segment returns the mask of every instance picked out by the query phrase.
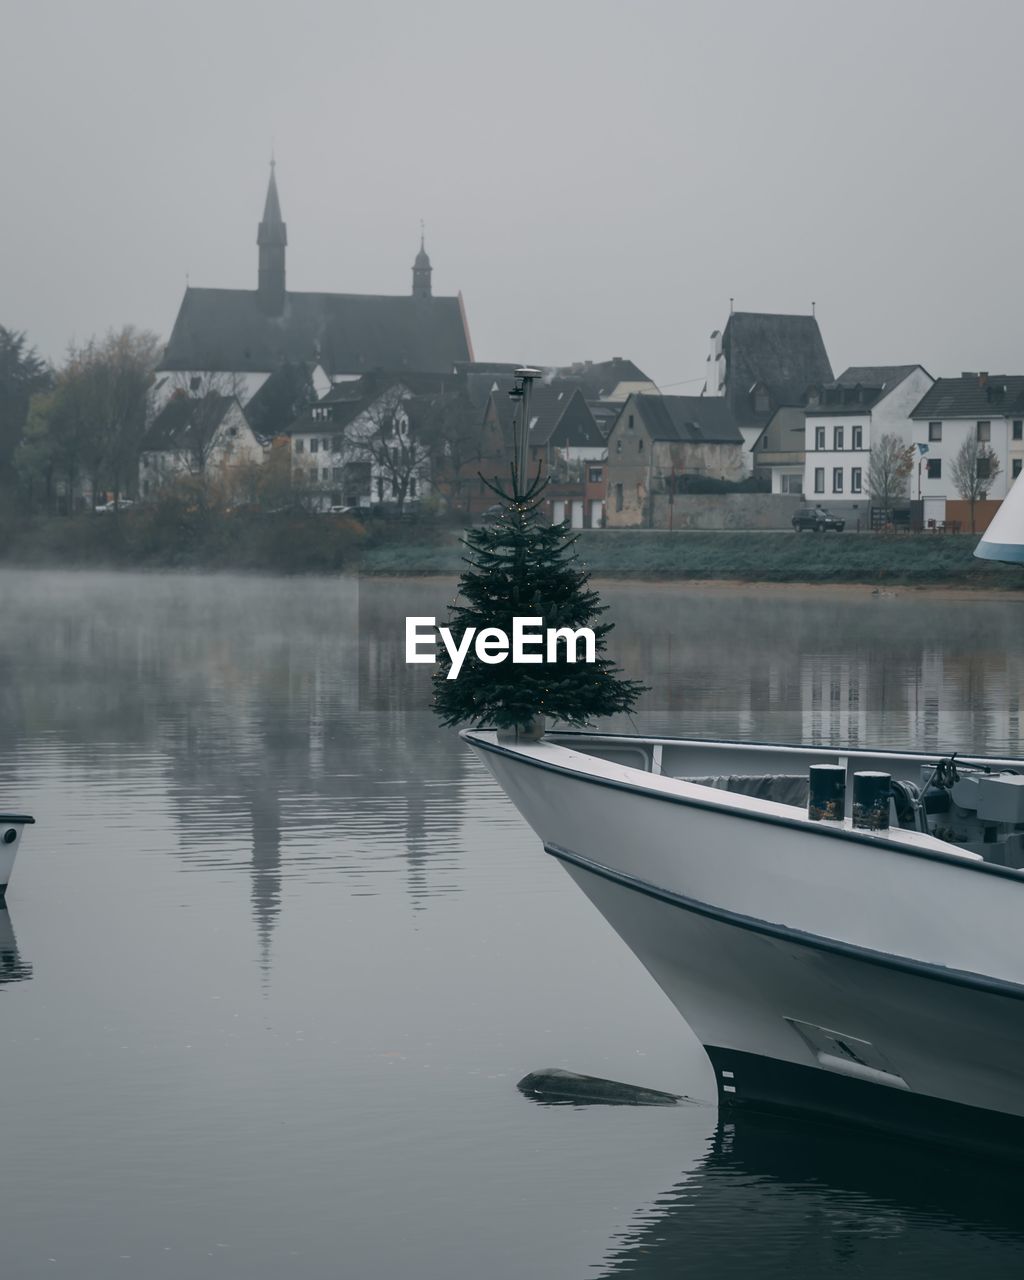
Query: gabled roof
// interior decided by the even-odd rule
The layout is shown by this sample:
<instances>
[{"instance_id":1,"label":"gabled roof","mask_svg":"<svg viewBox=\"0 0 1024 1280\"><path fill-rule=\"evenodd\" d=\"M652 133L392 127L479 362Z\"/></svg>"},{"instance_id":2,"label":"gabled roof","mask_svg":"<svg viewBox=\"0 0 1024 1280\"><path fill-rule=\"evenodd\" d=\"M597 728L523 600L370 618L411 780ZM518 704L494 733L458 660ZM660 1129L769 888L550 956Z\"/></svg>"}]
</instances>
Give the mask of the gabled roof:
<instances>
[{"instance_id":1,"label":"gabled roof","mask_svg":"<svg viewBox=\"0 0 1024 1280\"><path fill-rule=\"evenodd\" d=\"M563 429L570 429L576 443L603 444L603 439L578 385L570 381L557 379L549 381L538 381L532 387L530 399L530 424L529 443L531 447L544 446L553 439L559 443ZM510 398L507 387L500 386L489 395L494 414L504 435L511 438L521 402Z\"/></svg>"},{"instance_id":2,"label":"gabled roof","mask_svg":"<svg viewBox=\"0 0 1024 1280\"><path fill-rule=\"evenodd\" d=\"M808 386L832 383L833 373L815 316L736 312L730 316L722 336L722 349L726 364L725 398L731 405L736 422L741 425L763 425L778 406L801 404ZM770 407L766 410L755 408L754 388L759 386L769 391Z\"/></svg>"},{"instance_id":3,"label":"gabled roof","mask_svg":"<svg viewBox=\"0 0 1024 1280\"><path fill-rule=\"evenodd\" d=\"M173 450L186 450L193 447L197 430L208 440L223 421L231 406L236 403L235 397L211 392L199 399L181 393L174 395L157 415L143 439L141 452L163 452Z\"/></svg>"},{"instance_id":4,"label":"gabled roof","mask_svg":"<svg viewBox=\"0 0 1024 1280\"><path fill-rule=\"evenodd\" d=\"M848 368L833 382L820 387L811 388L808 393L808 411L820 416L829 416L867 413L912 373L923 365L900 365L896 366L856 366Z\"/></svg>"},{"instance_id":5,"label":"gabled roof","mask_svg":"<svg viewBox=\"0 0 1024 1280\"><path fill-rule=\"evenodd\" d=\"M239 372L269 372L285 361L319 363L330 375L358 374L377 368L449 373L456 362L470 360L471 350L460 298L287 292L282 315L269 315L263 308L257 290L187 288L166 350L160 370L225 370Z\"/></svg>"},{"instance_id":6,"label":"gabled roof","mask_svg":"<svg viewBox=\"0 0 1024 1280\"><path fill-rule=\"evenodd\" d=\"M653 440L692 442L736 443L742 445L743 436L726 398L706 396L667 396L636 394L628 399L623 409L623 415L633 406L641 413Z\"/></svg>"},{"instance_id":7,"label":"gabled roof","mask_svg":"<svg viewBox=\"0 0 1024 1280\"><path fill-rule=\"evenodd\" d=\"M938 378L909 416L916 418L940 420L959 417L981 419L1014 415L1024 417L1024 375L990 375L986 373L964 373L958 378Z\"/></svg>"}]
</instances>

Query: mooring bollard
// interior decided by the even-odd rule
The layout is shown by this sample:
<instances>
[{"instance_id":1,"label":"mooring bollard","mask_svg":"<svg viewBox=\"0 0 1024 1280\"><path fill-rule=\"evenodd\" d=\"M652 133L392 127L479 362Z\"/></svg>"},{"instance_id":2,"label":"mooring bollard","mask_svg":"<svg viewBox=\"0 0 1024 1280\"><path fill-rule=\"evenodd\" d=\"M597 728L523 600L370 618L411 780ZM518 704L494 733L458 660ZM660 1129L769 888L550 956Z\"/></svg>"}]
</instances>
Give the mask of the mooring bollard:
<instances>
[{"instance_id":1,"label":"mooring bollard","mask_svg":"<svg viewBox=\"0 0 1024 1280\"><path fill-rule=\"evenodd\" d=\"M808 818L815 821L842 821L845 813L846 771L842 765L819 764L809 766Z\"/></svg>"},{"instance_id":2,"label":"mooring bollard","mask_svg":"<svg viewBox=\"0 0 1024 1280\"><path fill-rule=\"evenodd\" d=\"M877 831L887 830L890 824L889 815L891 792L891 775L882 772L866 771L854 773L853 802L853 824L855 828Z\"/></svg>"}]
</instances>

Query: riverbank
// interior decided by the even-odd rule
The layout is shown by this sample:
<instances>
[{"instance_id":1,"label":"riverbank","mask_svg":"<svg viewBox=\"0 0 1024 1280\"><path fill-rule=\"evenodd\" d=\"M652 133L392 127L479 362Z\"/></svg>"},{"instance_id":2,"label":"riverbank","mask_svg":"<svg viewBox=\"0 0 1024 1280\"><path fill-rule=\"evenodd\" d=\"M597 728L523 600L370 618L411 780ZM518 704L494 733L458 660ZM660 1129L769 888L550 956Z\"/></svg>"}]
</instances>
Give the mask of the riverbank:
<instances>
[{"instance_id":1,"label":"riverbank","mask_svg":"<svg viewBox=\"0 0 1024 1280\"><path fill-rule=\"evenodd\" d=\"M429 520L371 521L365 525L347 516L323 516L302 512L205 512L163 505L105 514L22 522L8 520L0 531L0 563L23 567L84 567L250 571L293 575L350 572L372 577L458 575L465 565L459 530ZM1016 567L974 559L974 535L795 534L791 532L590 530L579 533L576 549L595 577L660 582L752 582L762 584L865 584L871 587L946 587L968 590L1024 592L1024 574Z\"/></svg>"},{"instance_id":2,"label":"riverbank","mask_svg":"<svg viewBox=\"0 0 1024 1280\"><path fill-rule=\"evenodd\" d=\"M1024 573L1012 566L977 560L973 555L977 537L926 534L891 536L864 534L823 535L749 531L668 533L644 531L581 531L576 545L582 560L597 578L653 581L864 584L871 586L938 586L1001 591L1024 591ZM462 570L464 549L456 543L436 545L368 547L360 559L360 573L371 576L457 574Z\"/></svg>"}]
</instances>

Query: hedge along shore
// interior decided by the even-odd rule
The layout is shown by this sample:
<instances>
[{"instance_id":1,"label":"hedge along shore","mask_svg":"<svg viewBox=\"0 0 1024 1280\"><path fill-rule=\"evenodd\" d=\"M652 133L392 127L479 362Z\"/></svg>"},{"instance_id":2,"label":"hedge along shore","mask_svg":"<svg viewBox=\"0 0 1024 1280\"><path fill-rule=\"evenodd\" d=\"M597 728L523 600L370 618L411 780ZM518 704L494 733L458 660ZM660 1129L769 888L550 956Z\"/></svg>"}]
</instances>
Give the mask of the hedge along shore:
<instances>
[{"instance_id":1,"label":"hedge along shore","mask_svg":"<svg viewBox=\"0 0 1024 1280\"><path fill-rule=\"evenodd\" d=\"M465 566L459 531L429 519L359 522L346 516L328 517L299 512L221 514L188 510L166 505L111 514L25 521L0 512L0 563L15 566L211 570L324 575L358 572L371 577L457 576ZM579 533L576 550L596 578L673 582L746 582L764 584L865 584L871 587L936 587L1003 592L1024 592L1024 569L973 558L977 537L970 535L797 534L792 532L598 530Z\"/></svg>"},{"instance_id":2,"label":"hedge along shore","mask_svg":"<svg viewBox=\"0 0 1024 1280\"><path fill-rule=\"evenodd\" d=\"M976 559L972 553L979 538L967 535L798 534L787 532L665 532L600 530L580 532L576 546L581 559L596 578L627 578L654 581L864 584L870 586L940 586L1004 592L1024 592L1024 569ZM447 544L367 547L360 557L360 572L373 576L457 575L461 570L463 549L454 541Z\"/></svg>"}]
</instances>

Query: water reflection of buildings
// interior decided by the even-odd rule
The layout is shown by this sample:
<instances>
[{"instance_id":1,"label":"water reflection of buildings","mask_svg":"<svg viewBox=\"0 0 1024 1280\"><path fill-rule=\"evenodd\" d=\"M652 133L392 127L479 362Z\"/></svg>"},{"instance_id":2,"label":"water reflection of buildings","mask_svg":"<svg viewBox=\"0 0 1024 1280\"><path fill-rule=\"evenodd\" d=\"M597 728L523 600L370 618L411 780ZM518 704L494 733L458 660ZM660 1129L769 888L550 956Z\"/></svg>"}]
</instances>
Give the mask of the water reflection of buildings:
<instances>
[{"instance_id":1,"label":"water reflection of buildings","mask_svg":"<svg viewBox=\"0 0 1024 1280\"><path fill-rule=\"evenodd\" d=\"M808 1126L762 1117L746 1117L742 1123L721 1122L703 1162L662 1197L610 1246L599 1274L665 1280L682 1275L699 1280L789 1280L834 1275L951 1278L969 1274L976 1280L1021 1274L1024 1263L1024 1209L1011 1171L966 1162L954 1154L888 1142L858 1132Z\"/></svg>"},{"instance_id":2,"label":"water reflection of buildings","mask_svg":"<svg viewBox=\"0 0 1024 1280\"><path fill-rule=\"evenodd\" d=\"M138 804L166 804L174 822L180 854L187 869L245 874L262 965L267 967L288 877L343 875L359 893L375 892L396 867L403 869L410 902L419 911L435 894L456 892L466 755L451 734L440 738L426 701L410 701L402 684L384 677L373 707L360 692L358 590L354 582L53 575L0 640L0 666L9 673L0 725L0 763L46 754L47 767L83 766L123 780L123 794ZM12 794L18 786L16 769L9 775ZM386 653L391 635L379 637Z\"/></svg>"},{"instance_id":3,"label":"water reflection of buildings","mask_svg":"<svg viewBox=\"0 0 1024 1280\"><path fill-rule=\"evenodd\" d=\"M1016 753L1020 751L1024 656L1017 641L1019 604L1009 601L960 603L927 597L872 597L868 592L756 596L738 591L661 590L652 608L651 590L631 589L612 595L618 625L610 643L616 659L632 673L641 672L654 689L642 707L645 724L655 730L700 736L775 738L813 744L882 745Z\"/></svg>"}]
</instances>

